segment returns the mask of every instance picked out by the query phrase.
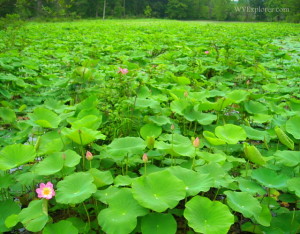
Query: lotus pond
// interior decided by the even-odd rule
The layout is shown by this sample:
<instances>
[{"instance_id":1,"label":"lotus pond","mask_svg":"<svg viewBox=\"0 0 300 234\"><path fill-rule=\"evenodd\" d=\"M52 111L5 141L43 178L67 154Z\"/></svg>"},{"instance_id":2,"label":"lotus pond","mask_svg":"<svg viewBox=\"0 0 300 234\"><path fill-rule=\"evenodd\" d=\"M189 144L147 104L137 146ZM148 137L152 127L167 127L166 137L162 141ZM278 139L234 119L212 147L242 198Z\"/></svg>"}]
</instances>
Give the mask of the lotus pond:
<instances>
[{"instance_id":1,"label":"lotus pond","mask_svg":"<svg viewBox=\"0 0 300 234\"><path fill-rule=\"evenodd\" d=\"M97 233L120 234L134 233L153 234L196 233L214 234L229 233L297 233L300 229L300 172L300 26L296 24L183 22L162 20L122 20L94 21L85 21L57 23L29 23L0 32L0 198L0 232L18 233L22 232L57 233Z\"/></svg>"}]
</instances>

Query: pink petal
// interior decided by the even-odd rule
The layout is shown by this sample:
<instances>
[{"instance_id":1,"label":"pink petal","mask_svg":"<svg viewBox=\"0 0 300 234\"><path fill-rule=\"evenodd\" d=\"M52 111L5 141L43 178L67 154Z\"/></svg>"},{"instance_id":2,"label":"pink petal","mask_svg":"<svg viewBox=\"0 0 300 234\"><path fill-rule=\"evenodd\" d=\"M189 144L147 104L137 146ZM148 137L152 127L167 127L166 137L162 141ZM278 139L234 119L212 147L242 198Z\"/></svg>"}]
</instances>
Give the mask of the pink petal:
<instances>
[{"instance_id":1,"label":"pink petal","mask_svg":"<svg viewBox=\"0 0 300 234\"><path fill-rule=\"evenodd\" d=\"M46 187L48 187L53 188L53 184L51 182L47 182Z\"/></svg>"},{"instance_id":2,"label":"pink petal","mask_svg":"<svg viewBox=\"0 0 300 234\"><path fill-rule=\"evenodd\" d=\"M41 183L40 186L41 189L45 188L47 186L43 183Z\"/></svg>"}]
</instances>

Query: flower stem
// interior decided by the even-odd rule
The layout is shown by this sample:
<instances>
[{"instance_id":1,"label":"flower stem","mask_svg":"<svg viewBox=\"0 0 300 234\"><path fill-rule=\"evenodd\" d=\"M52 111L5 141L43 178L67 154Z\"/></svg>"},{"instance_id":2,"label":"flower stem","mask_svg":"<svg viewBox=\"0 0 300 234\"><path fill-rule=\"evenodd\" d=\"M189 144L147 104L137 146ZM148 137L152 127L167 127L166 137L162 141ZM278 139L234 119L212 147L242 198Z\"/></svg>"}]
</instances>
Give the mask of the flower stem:
<instances>
[{"instance_id":1,"label":"flower stem","mask_svg":"<svg viewBox=\"0 0 300 234\"><path fill-rule=\"evenodd\" d=\"M90 221L90 217L86 207L83 201L82 203L84 208L87 216L89 227L90 229L91 226Z\"/></svg>"}]
</instances>

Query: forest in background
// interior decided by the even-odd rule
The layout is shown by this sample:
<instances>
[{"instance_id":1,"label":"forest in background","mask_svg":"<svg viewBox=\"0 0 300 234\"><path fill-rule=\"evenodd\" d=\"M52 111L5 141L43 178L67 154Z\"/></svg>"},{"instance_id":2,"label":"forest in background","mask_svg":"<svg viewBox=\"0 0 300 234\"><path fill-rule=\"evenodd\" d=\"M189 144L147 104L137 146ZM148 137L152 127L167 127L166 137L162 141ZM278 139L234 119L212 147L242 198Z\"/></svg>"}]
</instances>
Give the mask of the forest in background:
<instances>
[{"instance_id":1,"label":"forest in background","mask_svg":"<svg viewBox=\"0 0 300 234\"><path fill-rule=\"evenodd\" d=\"M65 18L73 19L88 18L146 18L162 18L188 20L208 20L231 21L284 21L300 23L300 0L0 0L0 17L4 17L8 15L16 15L22 19L32 19L59 20Z\"/></svg>"}]
</instances>

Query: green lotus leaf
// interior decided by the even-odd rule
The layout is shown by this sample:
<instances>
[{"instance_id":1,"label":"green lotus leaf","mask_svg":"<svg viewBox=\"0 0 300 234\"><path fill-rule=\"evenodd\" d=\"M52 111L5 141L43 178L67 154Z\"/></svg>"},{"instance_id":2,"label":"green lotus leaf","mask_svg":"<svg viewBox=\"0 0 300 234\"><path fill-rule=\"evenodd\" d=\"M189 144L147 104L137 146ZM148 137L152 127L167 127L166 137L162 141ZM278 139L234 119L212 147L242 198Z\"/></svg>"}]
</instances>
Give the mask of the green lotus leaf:
<instances>
[{"instance_id":1,"label":"green lotus leaf","mask_svg":"<svg viewBox=\"0 0 300 234\"><path fill-rule=\"evenodd\" d=\"M16 120L16 116L15 112L11 109L6 107L0 107L0 118L6 123L11 123L15 121Z\"/></svg>"},{"instance_id":2,"label":"green lotus leaf","mask_svg":"<svg viewBox=\"0 0 300 234\"><path fill-rule=\"evenodd\" d=\"M91 168L89 171L93 177L94 179L94 183L97 187L97 188L112 184L113 183L113 179L112 175L110 171L101 171L95 168Z\"/></svg>"},{"instance_id":3,"label":"green lotus leaf","mask_svg":"<svg viewBox=\"0 0 300 234\"><path fill-rule=\"evenodd\" d=\"M19 219L19 215L17 214L11 214L13 215L9 215L5 220L5 225L8 229L9 228L16 226L19 222L20 221ZM1 227L0 230L1 232Z\"/></svg>"},{"instance_id":4,"label":"green lotus leaf","mask_svg":"<svg viewBox=\"0 0 300 234\"><path fill-rule=\"evenodd\" d=\"M67 167L74 167L80 163L81 158L82 157L75 152L76 151L71 150L67 150L63 152L62 151L61 155L64 160L64 166Z\"/></svg>"},{"instance_id":5,"label":"green lotus leaf","mask_svg":"<svg viewBox=\"0 0 300 234\"><path fill-rule=\"evenodd\" d=\"M108 204L108 201L114 197L120 189L116 187L112 186L111 186L106 189L102 190L97 190L96 193L93 194L93 198L94 197L98 200L105 204Z\"/></svg>"},{"instance_id":6,"label":"green lotus leaf","mask_svg":"<svg viewBox=\"0 0 300 234\"><path fill-rule=\"evenodd\" d=\"M143 139L147 139L147 137L152 137L157 138L160 134L161 136L162 130L162 128L161 127L156 125L157 124L148 124L144 125L140 130L140 133L143 138Z\"/></svg>"},{"instance_id":7,"label":"green lotus leaf","mask_svg":"<svg viewBox=\"0 0 300 234\"><path fill-rule=\"evenodd\" d=\"M190 227L194 229L194 231L206 234L216 234L214 233L222 234L226 234L229 230L230 226L234 223L234 216L230 212L228 207L220 202L216 201L212 201L205 197L195 196L185 204L186 207L184 211L184 216L187 220Z\"/></svg>"},{"instance_id":8,"label":"green lotus leaf","mask_svg":"<svg viewBox=\"0 0 300 234\"><path fill-rule=\"evenodd\" d=\"M71 222L73 226L77 229L79 233L89 233L90 229L88 222L84 222L81 218L75 217L71 217L65 220Z\"/></svg>"},{"instance_id":9,"label":"green lotus leaf","mask_svg":"<svg viewBox=\"0 0 300 234\"><path fill-rule=\"evenodd\" d=\"M14 168L15 168L28 162L30 162L34 160L36 156L35 148L31 145L13 144L15 145L9 145L3 148L0 152L0 170L8 170Z\"/></svg>"},{"instance_id":10,"label":"green lotus leaf","mask_svg":"<svg viewBox=\"0 0 300 234\"><path fill-rule=\"evenodd\" d=\"M286 131L292 135L296 139L300 139L300 116L294 116L290 118L286 123Z\"/></svg>"},{"instance_id":11,"label":"green lotus leaf","mask_svg":"<svg viewBox=\"0 0 300 234\"><path fill-rule=\"evenodd\" d=\"M211 153L203 151L199 152L198 154L200 157L201 158L208 162L215 162L219 163L221 162L225 162L225 161L227 158L225 154L223 153Z\"/></svg>"},{"instance_id":12,"label":"green lotus leaf","mask_svg":"<svg viewBox=\"0 0 300 234\"><path fill-rule=\"evenodd\" d=\"M122 138L118 138L114 139L110 145L108 145L108 151L111 155L116 156L124 156L132 154L142 154L143 150L146 148L146 144L145 141L138 137L126 137Z\"/></svg>"},{"instance_id":13,"label":"green lotus leaf","mask_svg":"<svg viewBox=\"0 0 300 234\"><path fill-rule=\"evenodd\" d=\"M270 137L267 131L263 131L257 130L251 127L247 126L243 126L245 125L242 126L246 133L248 138L254 140L266 141L265 140L268 142L270 139Z\"/></svg>"},{"instance_id":14,"label":"green lotus leaf","mask_svg":"<svg viewBox=\"0 0 300 234\"><path fill-rule=\"evenodd\" d=\"M296 178L289 179L287 182L288 189L291 191L295 191L295 193L300 199L300 177L294 177Z\"/></svg>"},{"instance_id":15,"label":"green lotus leaf","mask_svg":"<svg viewBox=\"0 0 300 234\"><path fill-rule=\"evenodd\" d=\"M248 97L250 93L248 91L242 90L235 90L227 94L227 98L231 99L235 103L239 103L245 101Z\"/></svg>"},{"instance_id":16,"label":"green lotus leaf","mask_svg":"<svg viewBox=\"0 0 300 234\"><path fill-rule=\"evenodd\" d=\"M262 195L266 194L266 191L259 185L254 181L242 178L239 178L238 181L240 190L244 192L246 192L253 195L258 194Z\"/></svg>"},{"instance_id":17,"label":"green lotus leaf","mask_svg":"<svg viewBox=\"0 0 300 234\"><path fill-rule=\"evenodd\" d=\"M264 123L268 123L272 121L273 117L272 115L262 114L254 114L254 115L250 117L250 121L253 121L255 123L260 123L260 124Z\"/></svg>"},{"instance_id":18,"label":"green lotus leaf","mask_svg":"<svg viewBox=\"0 0 300 234\"><path fill-rule=\"evenodd\" d=\"M162 170L164 171L155 172L145 176L140 177L133 181L132 186L132 192L134 197L142 206L153 210L157 212L162 212L169 208L173 208L177 205L179 201L185 198L186 193L185 184L170 172L166 170Z\"/></svg>"},{"instance_id":19,"label":"green lotus leaf","mask_svg":"<svg viewBox=\"0 0 300 234\"><path fill-rule=\"evenodd\" d=\"M64 162L63 158L63 154L59 152L55 153L54 153L46 157L43 161L39 162L35 168L35 172L39 175L50 175L54 174L58 172L63 168Z\"/></svg>"},{"instance_id":20,"label":"green lotus leaf","mask_svg":"<svg viewBox=\"0 0 300 234\"><path fill-rule=\"evenodd\" d=\"M58 203L69 204L75 204L80 203L89 198L92 194L96 192L97 189L95 184L93 183L94 179L92 175L90 173L86 172L79 172L65 177L62 181L58 182L57 187L56 200Z\"/></svg>"},{"instance_id":21,"label":"green lotus leaf","mask_svg":"<svg viewBox=\"0 0 300 234\"><path fill-rule=\"evenodd\" d=\"M50 154L56 152L58 152L63 149L64 144L63 141L62 137L57 131L53 131L47 133L42 136L41 136L39 144L37 148L37 154L39 155Z\"/></svg>"},{"instance_id":22,"label":"green lotus leaf","mask_svg":"<svg viewBox=\"0 0 300 234\"><path fill-rule=\"evenodd\" d=\"M268 112L267 106L259 102L254 101L250 100L250 101L245 103L245 105L244 105L247 112L251 114L267 114Z\"/></svg>"},{"instance_id":23,"label":"green lotus leaf","mask_svg":"<svg viewBox=\"0 0 300 234\"><path fill-rule=\"evenodd\" d=\"M88 115L79 119L75 119L75 120L71 122L72 128L77 129L79 129L83 127L86 128L94 130L97 130L101 124L102 120L102 119L94 115Z\"/></svg>"},{"instance_id":24,"label":"green lotus leaf","mask_svg":"<svg viewBox=\"0 0 300 234\"><path fill-rule=\"evenodd\" d=\"M195 110L195 108L190 106L191 107L188 107L182 112L185 118L189 121L196 121L202 125L208 125L215 121L217 118L217 116L213 114L207 113L203 113L199 111Z\"/></svg>"},{"instance_id":25,"label":"green lotus leaf","mask_svg":"<svg viewBox=\"0 0 300 234\"><path fill-rule=\"evenodd\" d=\"M181 115L183 115L183 113L184 109L185 109L189 106L189 102L186 100L176 100L172 102L170 106L170 107L172 111Z\"/></svg>"},{"instance_id":26,"label":"green lotus leaf","mask_svg":"<svg viewBox=\"0 0 300 234\"><path fill-rule=\"evenodd\" d=\"M242 127L236 125L230 124L225 124L224 126L220 126L216 127L215 132L216 136L221 139L225 141L229 144L236 144L240 141L242 141L246 140L247 136L246 132L245 131Z\"/></svg>"},{"instance_id":27,"label":"green lotus leaf","mask_svg":"<svg viewBox=\"0 0 300 234\"><path fill-rule=\"evenodd\" d=\"M57 114L50 110L42 107L37 107L39 108L35 108L34 112L28 115L31 121L40 126L46 128L57 128L61 120Z\"/></svg>"},{"instance_id":28,"label":"green lotus leaf","mask_svg":"<svg viewBox=\"0 0 300 234\"><path fill-rule=\"evenodd\" d=\"M269 208L268 209L268 205L263 204L261 205L262 209L260 213L254 215L255 220L261 225L266 226L270 226L271 221L272 219L272 215Z\"/></svg>"},{"instance_id":29,"label":"green lotus leaf","mask_svg":"<svg viewBox=\"0 0 300 234\"><path fill-rule=\"evenodd\" d=\"M48 211L46 198L41 200L34 200L30 202L28 207L23 209L22 210L19 215L19 218L21 222L28 231L34 232L38 232L42 230L48 221Z\"/></svg>"},{"instance_id":30,"label":"green lotus leaf","mask_svg":"<svg viewBox=\"0 0 300 234\"><path fill-rule=\"evenodd\" d=\"M150 118L149 116L149 121L154 122L152 123L159 125L157 126L162 126L168 124L172 123L171 122L169 118L165 116L151 116Z\"/></svg>"},{"instance_id":31,"label":"green lotus leaf","mask_svg":"<svg viewBox=\"0 0 300 234\"><path fill-rule=\"evenodd\" d=\"M276 151L274 155L279 162L284 165L289 167L293 167L297 166L300 162L300 151L290 151L286 150L284 151Z\"/></svg>"},{"instance_id":32,"label":"green lotus leaf","mask_svg":"<svg viewBox=\"0 0 300 234\"><path fill-rule=\"evenodd\" d=\"M175 218L170 214L154 213L150 213L142 218L141 225L141 229L143 234L154 234L152 233L159 234L175 234L177 230L177 224Z\"/></svg>"},{"instance_id":33,"label":"green lotus leaf","mask_svg":"<svg viewBox=\"0 0 300 234\"><path fill-rule=\"evenodd\" d=\"M98 223L107 234L127 234L132 232L135 228L137 224L137 217L145 215L148 211L144 208L139 205L137 201L133 198L131 190L127 188L118 190L119 191L114 194L113 198L108 200L109 207L100 211L98 215Z\"/></svg>"},{"instance_id":34,"label":"green lotus leaf","mask_svg":"<svg viewBox=\"0 0 300 234\"><path fill-rule=\"evenodd\" d=\"M84 127L83 127L79 129L73 129L65 128L62 130L62 134L66 135L69 138L76 143L80 145L85 145L90 143L98 139L105 140L106 136L102 134L100 133L102 132L92 130Z\"/></svg>"},{"instance_id":35,"label":"green lotus leaf","mask_svg":"<svg viewBox=\"0 0 300 234\"><path fill-rule=\"evenodd\" d=\"M274 188L279 189L286 188L286 184L288 177L284 174L278 174L274 171L270 169L266 168L259 168L252 171L251 177L256 180L261 184L269 188Z\"/></svg>"},{"instance_id":36,"label":"green lotus leaf","mask_svg":"<svg viewBox=\"0 0 300 234\"><path fill-rule=\"evenodd\" d=\"M212 145L222 145L226 144L226 141L220 139L215 136L215 134L209 131L203 131L203 135L206 140Z\"/></svg>"},{"instance_id":37,"label":"green lotus leaf","mask_svg":"<svg viewBox=\"0 0 300 234\"><path fill-rule=\"evenodd\" d=\"M184 168L178 166L176 167L172 167L168 168L168 172L169 171L179 179L183 181L184 182L187 196L193 196L197 194L202 191L202 192L206 192L214 185L214 181L212 179L209 174L201 174L192 170Z\"/></svg>"},{"instance_id":38,"label":"green lotus leaf","mask_svg":"<svg viewBox=\"0 0 300 234\"><path fill-rule=\"evenodd\" d=\"M68 234L73 233L71 234L76 234L78 233L78 229L75 227L73 225L70 221L62 220L60 222L51 224L47 224L44 229L43 232L43 234L58 234L56 233L64 234Z\"/></svg>"},{"instance_id":39,"label":"green lotus leaf","mask_svg":"<svg viewBox=\"0 0 300 234\"><path fill-rule=\"evenodd\" d=\"M132 184L133 178L130 177L126 175L127 176L119 175L115 177L114 181L114 185L118 187L121 186L128 186Z\"/></svg>"},{"instance_id":40,"label":"green lotus leaf","mask_svg":"<svg viewBox=\"0 0 300 234\"><path fill-rule=\"evenodd\" d=\"M5 201L0 201L0 233L9 231L9 229L5 224L5 220L10 216L16 214L20 214L18 213L22 210L21 209L17 203L12 200L3 200Z\"/></svg>"},{"instance_id":41,"label":"green lotus leaf","mask_svg":"<svg viewBox=\"0 0 300 234\"><path fill-rule=\"evenodd\" d=\"M204 165L196 168L198 172L198 173L203 174L209 174L209 175L213 181L213 187L219 188L220 186L225 187L229 184L233 182L233 180L228 174L223 167L219 164L214 162L210 162L210 163Z\"/></svg>"},{"instance_id":42,"label":"green lotus leaf","mask_svg":"<svg viewBox=\"0 0 300 234\"><path fill-rule=\"evenodd\" d=\"M261 213L262 208L258 200L248 193L246 192L239 192L227 191L223 193L227 196L227 202L228 204L233 210L243 214L243 216L248 218L252 217Z\"/></svg>"}]
</instances>

